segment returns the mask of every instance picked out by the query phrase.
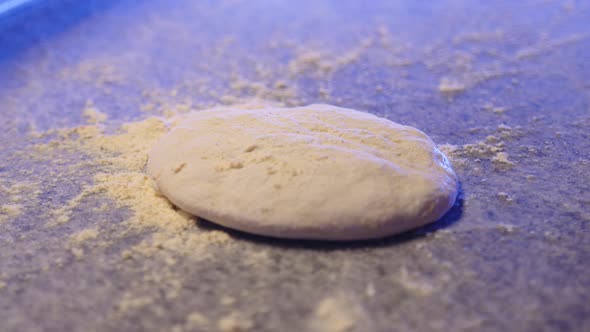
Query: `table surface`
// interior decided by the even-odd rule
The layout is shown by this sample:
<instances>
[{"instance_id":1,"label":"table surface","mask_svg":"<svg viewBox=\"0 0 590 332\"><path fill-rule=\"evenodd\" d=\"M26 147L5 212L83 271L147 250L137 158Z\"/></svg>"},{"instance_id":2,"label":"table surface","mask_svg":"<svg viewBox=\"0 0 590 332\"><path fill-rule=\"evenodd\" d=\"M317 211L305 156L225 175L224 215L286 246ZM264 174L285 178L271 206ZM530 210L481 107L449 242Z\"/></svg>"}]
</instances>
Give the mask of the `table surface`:
<instances>
[{"instance_id":1,"label":"table surface","mask_svg":"<svg viewBox=\"0 0 590 332\"><path fill-rule=\"evenodd\" d=\"M5 207L0 214L0 331L181 331L185 330L324 331L590 331L590 317L590 9L589 1L487 1L447 0L425 1L172 1L47 1L0 24L0 205L12 201L16 183L35 183L36 193L21 192L18 213ZM132 211L113 202L108 212L94 212L92 201L110 201L103 195L95 195L72 211L71 222L49 228L51 211L77 196L96 170L91 167L76 175L62 172L64 166L32 160L22 153L38 142L29 133L84 125L83 111L89 102L109 116L109 124L141 120L179 104L195 110L245 100L253 96L290 105L325 103L363 110L421 129L450 152L461 183L461 196L451 211L436 224L392 238L358 243L330 243L266 239L205 225L188 231L205 232L208 227L230 235L230 240L207 248L207 259L200 253L171 253L121 260L122 252L154 234L144 231L120 236L122 219ZM82 244L83 258L67 244L73 233L96 225L100 230L97 238Z\"/></svg>"}]
</instances>

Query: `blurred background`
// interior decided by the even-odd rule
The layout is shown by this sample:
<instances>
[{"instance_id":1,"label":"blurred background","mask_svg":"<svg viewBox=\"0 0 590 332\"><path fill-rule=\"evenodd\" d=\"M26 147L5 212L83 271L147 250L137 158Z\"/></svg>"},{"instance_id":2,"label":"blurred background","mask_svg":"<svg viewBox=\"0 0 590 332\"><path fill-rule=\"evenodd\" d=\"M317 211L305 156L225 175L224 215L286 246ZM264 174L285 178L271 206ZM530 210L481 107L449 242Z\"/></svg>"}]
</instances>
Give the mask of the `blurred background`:
<instances>
[{"instance_id":1,"label":"blurred background","mask_svg":"<svg viewBox=\"0 0 590 332\"><path fill-rule=\"evenodd\" d=\"M92 166L81 173L58 175L63 166L44 164L22 153L38 144L29 134L88 124L83 111L90 105L108 116L107 126L210 107L262 101L286 106L325 103L362 110L423 130L447 150L461 181L462 195L450 213L437 224L401 236L369 243L332 244L278 241L232 233L232 247L210 249L215 259L197 262L191 255L174 253L175 265L155 257L143 257L121 265L121 251L149 235L130 232L124 240L112 237L122 231L116 222L131 212L117 206L105 216L80 207L73 212L73 222L60 227L44 228L47 206L23 196L24 213L13 216L3 212L10 222L0 222L0 331L129 330L378 331L590 331L590 195L588 189L590 173L590 1L480 1L458 0L408 1L334 1L226 0L220 1L0 0L0 197L7 202L14 180L39 182L41 200L59 207L77 195L94 174ZM81 261L62 246L72 232L99 221L105 228L98 237L110 245L89 245ZM201 329L187 323L195 309L214 324ZM247 264L247 258L263 251L266 258L259 264ZM226 324L221 321L230 314L249 324ZM178 299L165 296L172 287L180 293ZM332 322L319 328L314 319ZM48 179L57 177L59 182L49 187ZM355 324L347 323L347 317L357 317ZM140 279L158 274L166 278ZM74 156L63 155L64 165Z\"/></svg>"}]
</instances>

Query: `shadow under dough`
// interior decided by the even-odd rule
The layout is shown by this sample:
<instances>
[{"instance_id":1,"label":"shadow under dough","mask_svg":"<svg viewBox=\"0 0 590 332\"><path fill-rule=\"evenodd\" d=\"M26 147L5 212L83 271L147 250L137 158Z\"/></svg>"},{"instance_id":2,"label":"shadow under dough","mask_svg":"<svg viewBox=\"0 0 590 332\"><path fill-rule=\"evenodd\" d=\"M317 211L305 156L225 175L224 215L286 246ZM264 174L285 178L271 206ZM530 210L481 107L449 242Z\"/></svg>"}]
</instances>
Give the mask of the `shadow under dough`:
<instances>
[{"instance_id":1,"label":"shadow under dough","mask_svg":"<svg viewBox=\"0 0 590 332\"><path fill-rule=\"evenodd\" d=\"M226 232L235 239L240 240L259 243L272 246L284 248L297 248L304 249L321 250L362 249L372 247L381 247L398 245L413 240L425 237L429 234L451 226L460 220L462 216L464 203L461 183L459 183L457 199L451 209L441 218L435 222L406 232L378 239L350 241L336 241L316 240L294 239L287 239L258 235L232 229L201 218L197 218L197 226L203 230L217 230Z\"/></svg>"}]
</instances>

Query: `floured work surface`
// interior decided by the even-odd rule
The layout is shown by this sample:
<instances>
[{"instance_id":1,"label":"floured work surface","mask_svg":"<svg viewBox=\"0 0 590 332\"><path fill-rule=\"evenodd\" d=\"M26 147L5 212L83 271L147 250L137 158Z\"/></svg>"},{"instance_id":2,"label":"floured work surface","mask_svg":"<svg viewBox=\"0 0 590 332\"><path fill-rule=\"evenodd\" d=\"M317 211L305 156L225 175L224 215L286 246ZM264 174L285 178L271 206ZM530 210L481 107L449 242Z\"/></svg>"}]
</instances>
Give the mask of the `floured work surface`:
<instances>
[{"instance_id":1,"label":"floured work surface","mask_svg":"<svg viewBox=\"0 0 590 332\"><path fill-rule=\"evenodd\" d=\"M228 1L206 6L187 1L171 8L162 0L144 4L102 4L93 9L71 7L69 16L56 9L31 25L16 26L0 38L0 140L0 315L3 331L39 330L310 331L387 331L391 329L429 331L588 330L590 274L586 263L590 258L589 139L590 113L586 59L590 57L589 6L578 2L524 2L514 5L473 5L467 2L442 2L430 5L373 3L359 7L350 3L284 5ZM424 130L448 155L461 182L462 195L449 214L433 226L377 242L341 244L271 240L228 231L182 213L155 192L144 172L148 148L166 131L166 123L175 115L219 105L302 105L319 102L359 109Z\"/></svg>"}]
</instances>

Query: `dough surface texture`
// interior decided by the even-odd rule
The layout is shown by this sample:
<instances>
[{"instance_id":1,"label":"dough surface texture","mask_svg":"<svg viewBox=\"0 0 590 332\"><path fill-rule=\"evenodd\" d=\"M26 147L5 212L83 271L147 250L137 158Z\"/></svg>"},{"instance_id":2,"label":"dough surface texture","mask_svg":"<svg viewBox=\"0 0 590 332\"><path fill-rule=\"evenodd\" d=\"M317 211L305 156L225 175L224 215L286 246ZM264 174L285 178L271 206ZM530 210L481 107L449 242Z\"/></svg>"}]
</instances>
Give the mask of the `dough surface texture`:
<instances>
[{"instance_id":1,"label":"dough surface texture","mask_svg":"<svg viewBox=\"0 0 590 332\"><path fill-rule=\"evenodd\" d=\"M457 178L448 161L428 136L415 128L401 125L368 113L327 105L316 105L292 108L240 109L222 108L191 113L177 123L175 127L155 144L149 156L147 170L161 192L182 210L227 227L257 234L283 238L346 240L381 238L437 221L454 204L457 193Z\"/></svg>"}]
</instances>

